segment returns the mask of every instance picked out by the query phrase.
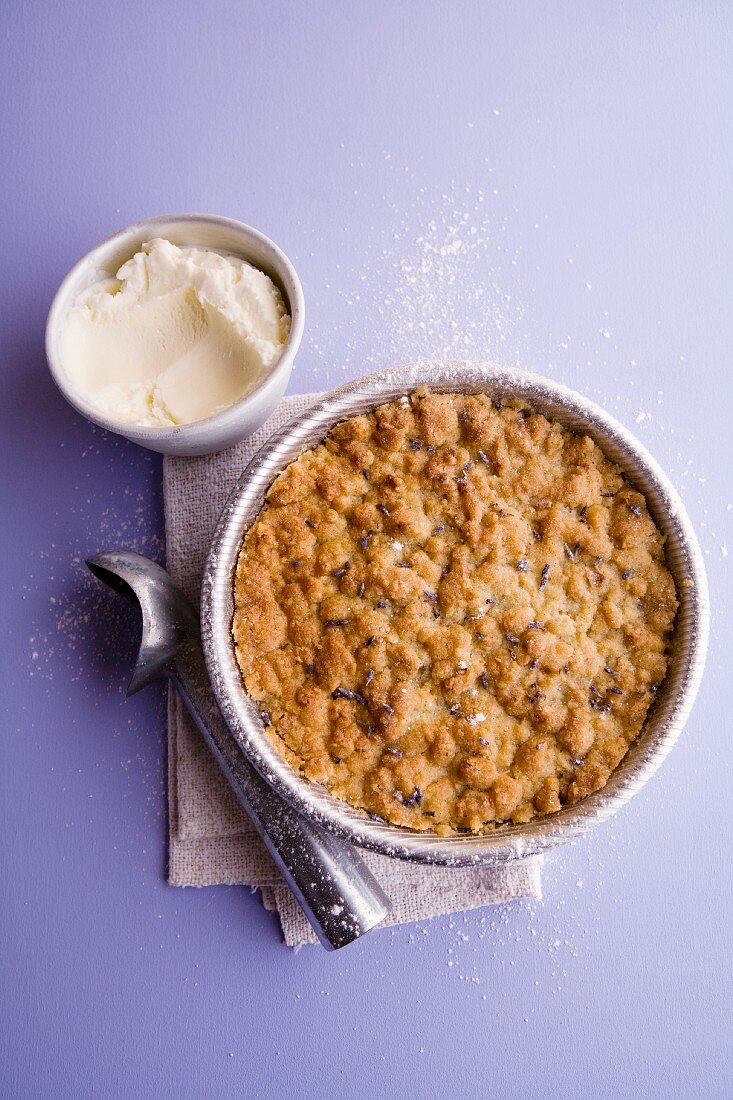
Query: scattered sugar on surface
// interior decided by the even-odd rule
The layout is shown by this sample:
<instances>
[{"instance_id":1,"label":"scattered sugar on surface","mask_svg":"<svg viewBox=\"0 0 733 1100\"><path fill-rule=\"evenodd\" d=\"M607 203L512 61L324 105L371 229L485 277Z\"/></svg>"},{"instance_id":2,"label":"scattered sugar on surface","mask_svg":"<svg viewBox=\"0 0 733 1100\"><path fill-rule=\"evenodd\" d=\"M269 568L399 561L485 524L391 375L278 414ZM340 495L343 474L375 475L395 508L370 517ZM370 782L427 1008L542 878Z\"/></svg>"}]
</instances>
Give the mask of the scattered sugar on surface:
<instances>
[{"instance_id":1,"label":"scattered sugar on surface","mask_svg":"<svg viewBox=\"0 0 733 1100\"><path fill-rule=\"evenodd\" d=\"M546 858L543 874L546 901L515 901L392 928L376 935L388 936L389 949L378 954L386 972L373 974L375 988L388 984L397 987L401 979L392 976L391 965L404 957L404 945L433 962L443 960L446 981L455 987L456 995L466 998L483 1014L503 1018L510 1009L516 1022L529 1023L547 1008L547 1002L536 997L537 986L559 1000L578 987L579 975L584 975L586 984L592 979L599 955L605 951L609 918L620 904L627 861L633 857L632 837L619 839L613 829L607 827L573 845L555 850ZM348 957L339 958L338 983L348 985L354 976ZM320 994L327 996L331 990L322 989Z\"/></svg>"},{"instance_id":2,"label":"scattered sugar on surface","mask_svg":"<svg viewBox=\"0 0 733 1100\"><path fill-rule=\"evenodd\" d=\"M346 318L343 331L311 322L308 339L316 373L331 372L335 363L342 374L354 375L424 358L489 358L516 363L515 348L522 315L520 304L491 277L491 255L498 252L505 256L509 250L509 215L491 210L492 191L453 183L444 192L417 185L412 201L399 205L385 197L380 210L373 212L375 224L366 250L354 263L341 265L334 287L327 283L321 291L322 308L335 296ZM344 342L344 331L351 335Z\"/></svg>"},{"instance_id":3,"label":"scattered sugar on surface","mask_svg":"<svg viewBox=\"0 0 733 1100\"><path fill-rule=\"evenodd\" d=\"M134 799L139 813L141 784L144 792L143 812L151 821L165 816L164 774L158 739L165 729L165 694L161 690L146 703L154 713L154 730L139 730L132 708L110 711L110 700L124 698L139 643L139 614L92 575L84 559L104 549L122 548L134 550L160 561L164 556L162 521L155 504L159 493L159 463L150 455L136 454L136 459L151 467L146 477L151 491L120 486L118 476L104 480L103 472L117 473L124 441L91 427L92 440L80 443L75 504L47 514L48 541L35 560L30 558L23 596L28 606L27 675L35 692L42 691L52 703L58 726L59 743L68 743L68 756L56 765L62 796L65 792L61 772L75 756L72 737L81 690L86 713L100 715L99 740L116 738L114 752L103 746L90 767L119 769L130 784L121 797ZM86 799L98 797L100 778L90 772ZM65 828L74 828L81 820L76 814L63 822Z\"/></svg>"},{"instance_id":4,"label":"scattered sugar on surface","mask_svg":"<svg viewBox=\"0 0 733 1100\"><path fill-rule=\"evenodd\" d=\"M665 393L647 385L644 358L615 335L622 328L599 299L596 273L587 270L577 245L568 261L597 322L577 332L547 333L539 344L529 296L520 292L528 261L517 212L487 160L485 187L467 186L456 180L440 188L420 182L394 154L384 151L386 179L408 176L414 185L408 198L396 202L388 190L380 203L361 212L370 223L369 245L355 259L347 253L330 278L308 289L313 302L304 343L317 389L374 370L421 359L487 359L536 371L575 386L628 424L655 450L655 440L666 446L665 466L694 515L706 557L727 569L730 503L722 502L708 490L706 471L699 467L694 433L673 444L677 430L665 415ZM113 675L122 694L134 652L120 640L131 631L130 611L87 572L83 557L107 546L125 546L160 560L164 552L149 494L122 490L116 500L102 508L85 494L83 461L92 461L96 472L104 455L113 469L121 442L96 430L80 451L79 504L71 516L79 535L69 548L52 544L28 574L28 594L47 593L28 643L28 674L52 687L53 677L85 682L91 705L98 706L108 696ZM500 1012L508 990L485 989L484 955L508 974L522 955L542 954L550 961L543 971L555 994L561 992L570 966L590 967L602 915L612 903L614 876L624 875L623 860L629 854L607 825L569 850L550 854L543 873L547 901L507 904L391 930L389 939L396 947L407 943L420 953L439 932L450 978L477 998L477 1003ZM151 799L162 813L159 777L149 777ZM341 326L320 324L319 315L344 318ZM544 213L530 223L535 234L548 223ZM688 357L680 352L669 372L682 370ZM365 165L355 157L350 168L357 178ZM119 766L128 769L134 757L124 756ZM111 635L122 650L109 649Z\"/></svg>"},{"instance_id":5,"label":"scattered sugar on surface","mask_svg":"<svg viewBox=\"0 0 733 1100\"><path fill-rule=\"evenodd\" d=\"M125 488L121 504L105 507L97 519L92 519L82 505L72 510L81 520L77 542L61 553L54 542L40 556L42 562L48 562L49 568L44 577L39 569L29 573L27 591L47 591L48 605L37 618L38 627L30 637L32 667L28 674L50 680L58 670L60 660L71 680L89 679L89 658L96 664L104 663L109 655L110 638L117 638L123 626L129 631L137 619L125 603L92 575L85 563L85 557L93 554L95 549L126 548L158 560L164 557L164 541L161 534L150 529L150 502L143 493L133 494ZM120 669L122 676L131 670Z\"/></svg>"}]
</instances>

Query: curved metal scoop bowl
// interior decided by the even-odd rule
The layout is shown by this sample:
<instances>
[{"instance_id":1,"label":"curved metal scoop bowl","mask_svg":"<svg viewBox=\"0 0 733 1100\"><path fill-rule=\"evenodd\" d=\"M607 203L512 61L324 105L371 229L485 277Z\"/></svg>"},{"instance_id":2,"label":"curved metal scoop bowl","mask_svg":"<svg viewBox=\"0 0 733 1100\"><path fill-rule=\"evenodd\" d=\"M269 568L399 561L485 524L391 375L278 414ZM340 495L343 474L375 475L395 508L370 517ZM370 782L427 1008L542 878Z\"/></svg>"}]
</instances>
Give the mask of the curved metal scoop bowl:
<instances>
[{"instance_id":1,"label":"curved metal scoop bowl","mask_svg":"<svg viewBox=\"0 0 733 1100\"><path fill-rule=\"evenodd\" d=\"M212 693L200 643L199 620L190 603L163 568L143 556L127 551L108 551L86 561L93 574L141 610L142 634L138 656L128 689L129 696L162 676L173 681L198 727L324 946L335 950L351 942L381 922L391 909L388 899L357 852L345 842L306 821L273 790L248 761L222 717Z\"/></svg>"}]
</instances>

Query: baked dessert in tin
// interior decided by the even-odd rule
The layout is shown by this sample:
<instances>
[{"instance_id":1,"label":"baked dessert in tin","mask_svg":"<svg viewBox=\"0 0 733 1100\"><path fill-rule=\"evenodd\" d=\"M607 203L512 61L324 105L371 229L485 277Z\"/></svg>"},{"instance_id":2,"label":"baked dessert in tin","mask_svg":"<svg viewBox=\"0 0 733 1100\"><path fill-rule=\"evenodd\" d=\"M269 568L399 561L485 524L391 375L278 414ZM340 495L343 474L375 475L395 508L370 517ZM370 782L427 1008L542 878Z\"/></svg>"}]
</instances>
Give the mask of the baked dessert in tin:
<instances>
[{"instance_id":1,"label":"baked dessert in tin","mask_svg":"<svg viewBox=\"0 0 733 1100\"><path fill-rule=\"evenodd\" d=\"M422 389L337 424L321 444L305 452L277 477L241 546L235 582L234 642L245 689L257 702L267 734L293 767L350 804L391 823L445 835L461 829L479 834L509 820L518 824L555 811L602 787L639 733L667 666L668 645L677 605L674 583L664 561L664 541L639 494L587 435L577 434L519 404L496 405L487 395L443 394Z\"/></svg>"}]
</instances>

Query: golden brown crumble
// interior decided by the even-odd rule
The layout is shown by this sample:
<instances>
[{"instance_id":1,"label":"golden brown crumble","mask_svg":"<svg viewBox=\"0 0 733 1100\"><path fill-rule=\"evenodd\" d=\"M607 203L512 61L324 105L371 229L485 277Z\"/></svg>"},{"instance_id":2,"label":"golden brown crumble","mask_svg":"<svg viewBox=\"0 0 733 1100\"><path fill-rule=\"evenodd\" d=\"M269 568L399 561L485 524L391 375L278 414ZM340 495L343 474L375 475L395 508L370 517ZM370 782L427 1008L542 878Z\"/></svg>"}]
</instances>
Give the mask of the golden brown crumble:
<instances>
[{"instance_id":1,"label":"golden brown crumble","mask_svg":"<svg viewBox=\"0 0 733 1100\"><path fill-rule=\"evenodd\" d=\"M677 606L674 582L664 562L664 539L649 516L645 501L587 435L574 434L532 410L493 403L491 398L420 391L335 425L323 443L301 454L275 481L241 548L236 575L233 633L245 688L260 708L268 736L295 769L349 803L385 820L417 830L482 832L506 821L521 822L552 813L602 787L637 735L667 667L667 646Z\"/></svg>"}]
</instances>

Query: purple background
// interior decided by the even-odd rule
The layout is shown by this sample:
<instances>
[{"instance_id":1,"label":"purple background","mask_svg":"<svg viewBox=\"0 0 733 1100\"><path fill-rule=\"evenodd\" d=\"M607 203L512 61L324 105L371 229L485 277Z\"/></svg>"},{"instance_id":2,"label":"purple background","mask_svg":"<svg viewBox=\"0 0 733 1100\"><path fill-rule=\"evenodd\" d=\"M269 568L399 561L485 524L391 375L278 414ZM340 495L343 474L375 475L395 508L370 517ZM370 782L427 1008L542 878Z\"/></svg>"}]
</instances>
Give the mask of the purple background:
<instances>
[{"instance_id":1,"label":"purple background","mask_svg":"<svg viewBox=\"0 0 733 1100\"><path fill-rule=\"evenodd\" d=\"M4 5L0 47L3 84L1 426L3 695L0 1094L28 1098L289 1096L722 1097L731 1093L730 626L731 460L731 9L726 3L372 3L367 5L207 3L60 3ZM518 904L375 934L342 954L282 947L277 922L245 888L177 890L165 885L164 695L155 687L127 702L122 693L135 646L126 613L86 578L82 556L113 544L162 555L161 460L91 427L61 401L45 370L42 329L53 292L70 265L97 240L141 216L198 209L238 217L270 234L292 257L304 283L309 317L290 392L324 388L378 367L431 353L491 357L559 378L603 402L638 433L673 476L699 530L710 575L715 620L707 672L691 722L663 770L618 818L547 862L544 904Z\"/></svg>"}]
</instances>

